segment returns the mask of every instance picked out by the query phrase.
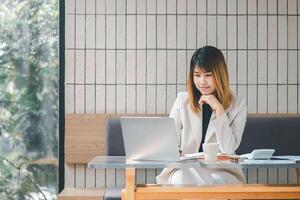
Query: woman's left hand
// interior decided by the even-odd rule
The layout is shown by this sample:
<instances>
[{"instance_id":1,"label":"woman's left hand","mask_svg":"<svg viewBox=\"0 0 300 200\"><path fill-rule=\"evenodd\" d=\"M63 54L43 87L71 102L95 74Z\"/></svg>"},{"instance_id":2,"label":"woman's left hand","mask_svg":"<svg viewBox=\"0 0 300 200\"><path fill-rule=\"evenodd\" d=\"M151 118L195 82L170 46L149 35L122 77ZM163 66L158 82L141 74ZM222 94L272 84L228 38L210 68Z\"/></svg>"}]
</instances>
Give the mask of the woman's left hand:
<instances>
[{"instance_id":1,"label":"woman's left hand","mask_svg":"<svg viewBox=\"0 0 300 200\"><path fill-rule=\"evenodd\" d=\"M224 109L222 105L215 96L216 95L211 94L209 95L202 95L199 101L199 103L201 106L205 103L210 105L210 106L216 113L216 117L220 116L221 115L224 113Z\"/></svg>"}]
</instances>

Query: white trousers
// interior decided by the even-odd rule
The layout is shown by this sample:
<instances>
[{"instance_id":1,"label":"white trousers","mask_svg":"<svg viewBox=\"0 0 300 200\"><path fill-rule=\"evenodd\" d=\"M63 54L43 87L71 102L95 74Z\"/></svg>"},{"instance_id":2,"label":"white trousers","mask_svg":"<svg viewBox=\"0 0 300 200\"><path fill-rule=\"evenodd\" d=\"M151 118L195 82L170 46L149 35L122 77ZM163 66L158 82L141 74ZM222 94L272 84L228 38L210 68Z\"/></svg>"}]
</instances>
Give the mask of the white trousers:
<instances>
[{"instance_id":1,"label":"white trousers","mask_svg":"<svg viewBox=\"0 0 300 200\"><path fill-rule=\"evenodd\" d=\"M240 184L241 182L231 173L225 170L219 169L213 169L193 168L182 168L184 169L180 169L174 170L174 171L171 175L168 180L168 184L183 185L191 185L189 184L198 185L206 185L227 184Z\"/></svg>"}]
</instances>

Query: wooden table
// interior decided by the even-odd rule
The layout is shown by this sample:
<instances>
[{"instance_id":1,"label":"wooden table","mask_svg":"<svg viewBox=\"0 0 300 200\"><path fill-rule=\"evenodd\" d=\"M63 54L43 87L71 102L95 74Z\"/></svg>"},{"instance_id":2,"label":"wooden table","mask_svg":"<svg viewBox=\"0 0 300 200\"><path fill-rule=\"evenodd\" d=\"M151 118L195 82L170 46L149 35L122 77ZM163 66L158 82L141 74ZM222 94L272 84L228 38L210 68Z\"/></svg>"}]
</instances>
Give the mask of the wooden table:
<instances>
[{"instance_id":1,"label":"wooden table","mask_svg":"<svg viewBox=\"0 0 300 200\"><path fill-rule=\"evenodd\" d=\"M131 200L146 200L155 199L160 200L164 199L169 200L174 199L300 199L300 163L286 162L274 162L274 161L267 163L237 163L221 162L213 164L207 164L199 161L177 162L171 162L129 161L124 157L98 156L88 163L90 168L125 168L126 172L126 186L122 193L122 200L128 199ZM189 168L194 167L217 168L296 168L298 184L246 184L203 186L185 186L163 185L152 184L140 185L136 185L135 181L136 179L136 168L164 168L166 167L173 168L181 168L185 167Z\"/></svg>"}]
</instances>

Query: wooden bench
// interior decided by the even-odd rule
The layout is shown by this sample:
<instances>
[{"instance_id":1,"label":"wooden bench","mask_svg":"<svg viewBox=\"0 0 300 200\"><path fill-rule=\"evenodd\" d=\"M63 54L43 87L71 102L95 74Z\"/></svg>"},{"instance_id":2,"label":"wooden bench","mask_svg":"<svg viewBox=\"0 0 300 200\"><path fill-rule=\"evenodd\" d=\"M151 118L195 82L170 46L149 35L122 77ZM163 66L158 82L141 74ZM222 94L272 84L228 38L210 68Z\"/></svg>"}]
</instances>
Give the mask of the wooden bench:
<instances>
[{"instance_id":1,"label":"wooden bench","mask_svg":"<svg viewBox=\"0 0 300 200\"><path fill-rule=\"evenodd\" d=\"M93 157L100 155L105 155L105 145L106 121L112 117L116 117L116 115L83 114L66 114L65 141L65 157L66 165L82 164L86 165ZM87 200L102 199L105 192L105 187L96 189L75 187L69 188L65 188L58 196L58 200L73 200L78 199ZM233 198L234 195L237 195L239 190L241 191L249 189L257 192L255 186L247 185L245 186L236 186L232 188L236 192L226 192L227 194L223 197ZM212 189L205 188L202 193L198 191L197 195L209 195L210 190L221 194L222 190L231 191L229 186L221 187L217 186ZM281 188L276 186L277 189L273 189L265 187L263 192L266 194L273 194L272 199L283 197L279 195L285 195L280 190ZM147 186L147 190L152 191L156 191L158 186L149 185L145 185L142 187L137 188L136 193L138 199L141 195L148 194L144 190ZM158 198L165 196L167 194L171 194L173 190L173 187L166 187L159 192ZM177 194L187 198L185 191ZM290 194L295 195L299 198L298 193L294 193L291 188ZM300 183L299 170L297 170L298 176L298 183ZM251 199L251 194L249 197Z\"/></svg>"},{"instance_id":2,"label":"wooden bench","mask_svg":"<svg viewBox=\"0 0 300 200\"><path fill-rule=\"evenodd\" d=\"M105 192L105 188L65 188L57 197L58 200L103 200L104 192Z\"/></svg>"},{"instance_id":3,"label":"wooden bench","mask_svg":"<svg viewBox=\"0 0 300 200\"><path fill-rule=\"evenodd\" d=\"M99 155L104 155L105 147L104 139L105 135L105 125L106 119L109 115L85 114L67 114L65 119L65 159L66 165L83 164L87 164L94 156ZM68 187L63 190L58 196L58 200L102 200L105 192L105 188L90 188Z\"/></svg>"}]
</instances>

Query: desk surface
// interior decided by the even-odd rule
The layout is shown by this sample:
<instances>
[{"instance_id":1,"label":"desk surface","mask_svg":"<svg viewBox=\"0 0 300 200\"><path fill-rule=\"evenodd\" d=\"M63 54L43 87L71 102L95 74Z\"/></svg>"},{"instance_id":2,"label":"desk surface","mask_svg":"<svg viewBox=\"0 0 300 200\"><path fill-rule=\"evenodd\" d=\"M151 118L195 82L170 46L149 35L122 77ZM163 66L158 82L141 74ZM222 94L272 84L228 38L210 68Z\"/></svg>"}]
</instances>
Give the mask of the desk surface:
<instances>
[{"instance_id":1,"label":"desk surface","mask_svg":"<svg viewBox=\"0 0 300 200\"><path fill-rule=\"evenodd\" d=\"M157 161L139 161L129 160L124 156L95 156L88 164L88 168L193 168L198 167L214 169L223 168L282 168L300 168L300 163L290 160L254 160L256 161L251 160L245 161L238 163L227 161L219 161L212 163L208 163L203 161L199 159L187 160L175 162Z\"/></svg>"}]
</instances>

